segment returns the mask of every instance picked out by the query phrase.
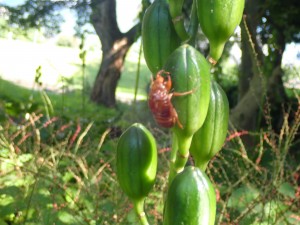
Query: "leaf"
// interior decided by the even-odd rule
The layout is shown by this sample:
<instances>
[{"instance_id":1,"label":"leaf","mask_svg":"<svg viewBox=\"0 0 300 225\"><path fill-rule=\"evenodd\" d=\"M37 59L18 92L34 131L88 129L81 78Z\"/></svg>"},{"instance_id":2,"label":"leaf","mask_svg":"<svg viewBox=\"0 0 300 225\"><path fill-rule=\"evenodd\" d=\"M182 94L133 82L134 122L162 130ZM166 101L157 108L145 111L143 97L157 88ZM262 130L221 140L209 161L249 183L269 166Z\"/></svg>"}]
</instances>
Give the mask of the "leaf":
<instances>
[{"instance_id":1,"label":"leaf","mask_svg":"<svg viewBox=\"0 0 300 225\"><path fill-rule=\"evenodd\" d=\"M290 183L286 182L285 182L283 183L282 183L278 189L278 192L285 196L290 198L294 198L295 196L295 189Z\"/></svg>"},{"instance_id":2,"label":"leaf","mask_svg":"<svg viewBox=\"0 0 300 225\"><path fill-rule=\"evenodd\" d=\"M76 224L77 222L73 214L70 213L65 211L60 211L58 216L59 218L63 223L64 224Z\"/></svg>"},{"instance_id":3,"label":"leaf","mask_svg":"<svg viewBox=\"0 0 300 225\"><path fill-rule=\"evenodd\" d=\"M286 214L286 220L287 220L289 224L293 225L300 224L300 218L299 214L288 212Z\"/></svg>"},{"instance_id":4,"label":"leaf","mask_svg":"<svg viewBox=\"0 0 300 225\"><path fill-rule=\"evenodd\" d=\"M19 161L22 163L29 161L33 158L33 155L28 153L27 154L23 154L19 156Z\"/></svg>"},{"instance_id":5,"label":"leaf","mask_svg":"<svg viewBox=\"0 0 300 225\"><path fill-rule=\"evenodd\" d=\"M287 209L287 206L282 203L282 202L274 200L271 201L266 203L264 209L266 217L274 217L281 212Z\"/></svg>"},{"instance_id":6,"label":"leaf","mask_svg":"<svg viewBox=\"0 0 300 225\"><path fill-rule=\"evenodd\" d=\"M228 207L234 208L240 211L240 212L244 210L247 206L248 207L251 202L259 196L259 191L253 187L249 186L243 186L233 191L228 201Z\"/></svg>"},{"instance_id":7,"label":"leaf","mask_svg":"<svg viewBox=\"0 0 300 225\"><path fill-rule=\"evenodd\" d=\"M7 223L1 219L0 220L0 225L7 225Z\"/></svg>"},{"instance_id":8,"label":"leaf","mask_svg":"<svg viewBox=\"0 0 300 225\"><path fill-rule=\"evenodd\" d=\"M5 205L0 205L0 218L4 218L5 217L16 213L22 211L26 208L26 206L24 202L12 202L12 203Z\"/></svg>"},{"instance_id":9,"label":"leaf","mask_svg":"<svg viewBox=\"0 0 300 225\"><path fill-rule=\"evenodd\" d=\"M0 191L0 195L8 195L14 197L20 195L21 191L20 188L19 188L15 186L6 186L8 187L1 188Z\"/></svg>"},{"instance_id":10,"label":"leaf","mask_svg":"<svg viewBox=\"0 0 300 225\"><path fill-rule=\"evenodd\" d=\"M52 203L52 201L51 196L44 195L39 193L35 194L34 194L31 199L31 203L38 207L40 206L41 207L46 207L47 205Z\"/></svg>"},{"instance_id":11,"label":"leaf","mask_svg":"<svg viewBox=\"0 0 300 225\"><path fill-rule=\"evenodd\" d=\"M139 224L138 221L138 219L136 214L134 210L133 209L128 213L127 217L127 220L129 224L135 225Z\"/></svg>"},{"instance_id":12,"label":"leaf","mask_svg":"<svg viewBox=\"0 0 300 225\"><path fill-rule=\"evenodd\" d=\"M10 153L9 149L3 148L4 149L0 149L0 157L3 158L9 158Z\"/></svg>"}]
</instances>

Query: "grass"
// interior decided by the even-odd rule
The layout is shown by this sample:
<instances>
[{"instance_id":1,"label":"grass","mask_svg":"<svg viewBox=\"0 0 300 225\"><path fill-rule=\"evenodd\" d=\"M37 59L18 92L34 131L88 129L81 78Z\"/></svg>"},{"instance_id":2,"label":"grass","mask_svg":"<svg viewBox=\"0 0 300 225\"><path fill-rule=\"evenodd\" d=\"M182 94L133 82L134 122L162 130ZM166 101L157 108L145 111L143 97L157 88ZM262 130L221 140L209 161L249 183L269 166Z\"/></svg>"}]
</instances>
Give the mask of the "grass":
<instances>
[{"instance_id":1,"label":"grass","mask_svg":"<svg viewBox=\"0 0 300 225\"><path fill-rule=\"evenodd\" d=\"M0 46L2 50L0 54L0 59L2 62L0 69L0 99L5 99L5 103L2 101L3 106L11 115L16 116L21 113L32 112L38 109L45 109L50 110L51 116L67 117L72 120L83 118L101 123L107 123L105 121L114 121L122 112L122 107L127 107L119 101L119 107L121 111L116 109L109 109L94 104L89 101L89 95L94 81L100 65L101 55L99 50L92 48L87 49L86 59L85 82L84 90L82 93L82 69L79 49L74 49L65 47L57 46L50 42L44 43L36 43L14 40L8 40L0 39ZM136 43L130 50L124 66L122 74L117 87L117 100L129 102L133 101L136 76L138 52L139 47ZM146 93L150 80L150 73L142 59L137 99L144 100L147 98ZM41 87L34 81L39 74L38 82L41 82Z\"/></svg>"},{"instance_id":2,"label":"grass","mask_svg":"<svg viewBox=\"0 0 300 225\"><path fill-rule=\"evenodd\" d=\"M156 138L158 146L159 161L157 178L154 188L145 202L150 224L162 224L163 205L168 169L170 134L167 130L158 129L151 121L151 116L147 111L146 101L140 101L134 105L119 103L119 109L108 109L89 102L86 91L82 99L81 82L81 61L77 59L78 51L55 46L51 51L55 52L51 59L58 62L53 70L40 57L32 55L32 59L39 61L32 66L28 65L31 61L29 57L22 61L26 54L19 58L13 44L5 49L12 52L1 53L1 60L5 60L5 68L11 68L9 72L25 74L30 84L25 88L0 78L0 225L17 224L43 225L87 224L91 225L114 224L138 224L130 202L120 189L115 172L115 154L118 138L126 127L133 122L141 122L147 126ZM299 224L299 152L296 148L299 144L298 136L300 108L294 111L287 110L279 135L270 126L254 133L234 131L230 133L222 151L210 162L207 173L214 184L218 194L216 224L238 224L245 225L278 224L288 225ZM118 93L122 95L127 94L132 98L135 79L137 52L135 46L129 54L118 87ZM56 77L55 90L43 89L34 84L36 69L41 65L43 86L51 74ZM90 57L86 73L88 84L94 80L98 67L97 52L89 53ZM146 89L150 79L150 75L143 61L139 91L140 97L145 98ZM243 142L247 137L257 141L255 146L248 146ZM26 47L19 46L22 51L31 49L31 44ZM64 74L65 82L61 83L60 74ZM2 47L9 44L0 41ZM12 67L18 61L18 68ZM5 54L13 54L6 58Z\"/></svg>"},{"instance_id":3,"label":"grass","mask_svg":"<svg viewBox=\"0 0 300 225\"><path fill-rule=\"evenodd\" d=\"M33 112L19 120L6 120L0 124L0 224L75 224L138 224L130 201L121 191L116 178L115 157L116 143L121 132L114 127L115 123L97 125L96 121L66 120L52 116L49 120ZM217 217L216 224L237 224L248 225L273 224L294 225L299 224L299 191L298 187L299 163L299 152L291 152L297 141L296 137L300 122L300 108L296 111L287 112L284 121L280 134L273 133L272 128L258 132L244 132L232 131L229 135L222 151L210 162L207 172L214 185L217 192ZM146 201L146 210L151 224L162 224L163 202L163 196L166 190L166 179L168 172L168 164L169 152L165 150L170 144L170 137L169 133L146 124L157 139L159 161L157 178L155 186ZM251 147L244 145L243 138L253 138L259 140L258 145ZM294 120L290 121L289 116L294 116ZM136 118L136 114L131 115Z\"/></svg>"},{"instance_id":4,"label":"grass","mask_svg":"<svg viewBox=\"0 0 300 225\"><path fill-rule=\"evenodd\" d=\"M120 102L118 109L109 109L94 104L89 101L88 92L97 72L100 59L95 52L88 52L86 75L87 83L82 97L81 62L78 56L79 51L61 47L15 41L8 41L0 40L0 46L3 50L0 57L4 65L1 69L1 77L16 81L25 86L20 86L5 79L0 79L0 224L113 224L125 221L136 221L134 214L128 217L121 211L130 204L118 187L114 170L115 147L117 142L117 138L126 125L137 118L124 113L129 106ZM132 91L135 81L136 63L132 61L136 56L133 52L126 62L123 74L118 86L117 95L126 95L130 100L134 97ZM143 63L139 89L139 99L146 98L146 88L150 77ZM41 88L34 81L37 73L41 73ZM123 115L128 119L126 123L122 122ZM22 75L19 80L15 75Z\"/></svg>"},{"instance_id":5,"label":"grass","mask_svg":"<svg viewBox=\"0 0 300 225\"><path fill-rule=\"evenodd\" d=\"M0 39L0 47L1 51L0 56L1 63L0 72L0 77L29 88L33 88L36 73L36 69L40 66L42 75L40 80L44 88L56 91L62 91L62 87L67 89L65 90L82 89L82 80L81 59L79 58L80 50L64 47L57 46L50 42L40 44L31 42L12 40L8 40ZM117 88L117 97L127 93L132 100L136 76L136 61L138 57L137 53L139 46L134 45L128 55L122 75ZM89 89L92 86L98 71L101 59L101 54L100 50L88 49L86 56L86 84ZM141 68L141 72L138 93L140 99L145 99L147 87L150 81L150 73L146 66L144 61L142 61Z\"/></svg>"}]
</instances>

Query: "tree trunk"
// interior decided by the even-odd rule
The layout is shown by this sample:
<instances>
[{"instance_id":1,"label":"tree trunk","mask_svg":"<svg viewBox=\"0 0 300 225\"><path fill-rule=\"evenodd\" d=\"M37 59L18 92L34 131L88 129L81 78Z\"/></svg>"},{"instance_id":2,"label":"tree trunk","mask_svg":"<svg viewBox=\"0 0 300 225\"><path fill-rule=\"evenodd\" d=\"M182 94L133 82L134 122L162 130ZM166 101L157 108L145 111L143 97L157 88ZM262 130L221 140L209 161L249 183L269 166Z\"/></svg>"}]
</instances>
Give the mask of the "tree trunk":
<instances>
[{"instance_id":1,"label":"tree trunk","mask_svg":"<svg viewBox=\"0 0 300 225\"><path fill-rule=\"evenodd\" d=\"M245 130L256 130L257 127L260 127L264 114L264 104L267 99L268 104L272 105L272 110L276 108L276 120L277 124L272 124L276 127L280 126L278 122L282 113L280 104L286 100L282 79L281 78L283 74L281 68L282 54L285 47L284 36L279 33L277 37L273 39L277 48L276 52L269 52L269 56L265 56L262 51L262 47L257 39L256 29L257 25L258 12L256 0L248 2L245 10L247 17L245 17L241 23L242 43L242 54L241 73L239 83L239 102L231 111L230 120L233 126L238 129ZM274 115L266 115L270 117Z\"/></svg>"},{"instance_id":2,"label":"tree trunk","mask_svg":"<svg viewBox=\"0 0 300 225\"><path fill-rule=\"evenodd\" d=\"M244 11L245 15L241 24L241 52L242 50L241 62L239 78L238 91L238 100L242 99L249 89L249 85L252 78L254 74L255 70L257 70L256 60L261 64L263 63L263 54L261 49L256 40L257 34L256 29L259 23L260 16L258 17L259 4L260 3L256 2L261 0L254 0L250 1L246 1L246 6ZM253 51L255 49L256 58L257 59L253 59ZM247 27L245 27L244 19L246 21ZM251 46L251 43L255 43L254 46ZM254 49L251 48L254 47Z\"/></svg>"},{"instance_id":3,"label":"tree trunk","mask_svg":"<svg viewBox=\"0 0 300 225\"><path fill-rule=\"evenodd\" d=\"M134 42L139 24L135 26L125 33L122 33L119 28L116 19L116 0L94 0L91 5L92 11L91 20L96 32L100 39L102 48L102 60L90 97L93 102L110 107L114 107L116 103L115 92L119 80L126 55L130 47Z\"/></svg>"},{"instance_id":4,"label":"tree trunk","mask_svg":"<svg viewBox=\"0 0 300 225\"><path fill-rule=\"evenodd\" d=\"M103 50L102 57L102 61L97 75L94 84L91 95L91 100L96 103L104 105L108 107L114 107L116 103L116 97L115 95L118 82L121 75L122 68L124 64L126 54L130 46L124 38L120 40L115 42L115 48L111 48L107 51Z\"/></svg>"},{"instance_id":5,"label":"tree trunk","mask_svg":"<svg viewBox=\"0 0 300 225\"><path fill-rule=\"evenodd\" d=\"M230 119L231 122L234 127L241 130L255 130L258 126L259 119L258 118L259 113L263 113L263 105L265 101L266 93L266 89L271 90L270 89L275 87L275 81L279 81L278 79L281 75L281 67L280 65L274 69L269 80L260 74L255 74L251 81L249 85L249 89L243 97L233 109L231 110ZM283 90L279 87L283 85L281 83L276 83L276 88L272 94L276 93L278 89ZM267 84L267 86L264 85Z\"/></svg>"}]
</instances>

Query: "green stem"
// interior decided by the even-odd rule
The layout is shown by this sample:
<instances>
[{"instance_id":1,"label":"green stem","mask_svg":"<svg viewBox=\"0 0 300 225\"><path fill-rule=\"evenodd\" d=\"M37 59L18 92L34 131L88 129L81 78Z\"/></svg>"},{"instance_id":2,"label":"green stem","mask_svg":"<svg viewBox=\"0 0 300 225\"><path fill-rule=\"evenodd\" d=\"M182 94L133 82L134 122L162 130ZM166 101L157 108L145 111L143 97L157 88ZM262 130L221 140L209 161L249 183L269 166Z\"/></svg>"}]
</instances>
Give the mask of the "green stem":
<instances>
[{"instance_id":1,"label":"green stem","mask_svg":"<svg viewBox=\"0 0 300 225\"><path fill-rule=\"evenodd\" d=\"M139 219L141 225L149 225L146 214L144 211L144 199L145 201L144 197L143 199L133 201L135 211Z\"/></svg>"},{"instance_id":2,"label":"green stem","mask_svg":"<svg viewBox=\"0 0 300 225\"><path fill-rule=\"evenodd\" d=\"M220 58L221 58L226 42L222 43L221 41L220 43L210 42L210 49L209 53L208 60L213 66L215 66Z\"/></svg>"},{"instance_id":3,"label":"green stem","mask_svg":"<svg viewBox=\"0 0 300 225\"><path fill-rule=\"evenodd\" d=\"M170 162L174 164L175 160L176 160L176 156L178 149L178 144L177 137L175 133L176 132L172 132L172 143L170 157Z\"/></svg>"},{"instance_id":4,"label":"green stem","mask_svg":"<svg viewBox=\"0 0 300 225\"><path fill-rule=\"evenodd\" d=\"M184 26L184 16L182 12L182 8L183 6L184 0L169 0L169 7L171 16L173 21L174 27L178 35L181 39L183 41L185 41L189 39L189 35L186 30Z\"/></svg>"},{"instance_id":5,"label":"green stem","mask_svg":"<svg viewBox=\"0 0 300 225\"><path fill-rule=\"evenodd\" d=\"M177 137L175 133L176 132L172 132L172 143L170 157L170 167L169 172L170 170L168 181L170 185L170 183L171 181L175 175L173 171L175 171L175 163L178 150L178 144Z\"/></svg>"},{"instance_id":6,"label":"green stem","mask_svg":"<svg viewBox=\"0 0 300 225\"><path fill-rule=\"evenodd\" d=\"M205 172L206 169L208 165L209 161L203 162L195 161L195 166L199 168L201 171Z\"/></svg>"},{"instance_id":7,"label":"green stem","mask_svg":"<svg viewBox=\"0 0 300 225\"><path fill-rule=\"evenodd\" d=\"M193 46L195 46L197 35L199 23L198 18L196 4L196 0L194 0L192 6L190 21L190 22L189 26L188 31L190 38L188 41L189 44Z\"/></svg>"},{"instance_id":8,"label":"green stem","mask_svg":"<svg viewBox=\"0 0 300 225\"><path fill-rule=\"evenodd\" d=\"M176 175L181 172L184 168L188 159L190 146L191 145L192 137L193 136L184 136L177 134L176 135L178 141L177 143L178 149L176 152L176 158L173 164L171 161L169 180L168 178L169 184L170 184Z\"/></svg>"},{"instance_id":9,"label":"green stem","mask_svg":"<svg viewBox=\"0 0 300 225\"><path fill-rule=\"evenodd\" d=\"M81 92L82 96L82 111L84 117L85 114L85 107L86 109L85 104L86 106L85 101L85 91L86 75L86 68L85 59L86 51L83 51L82 54L83 54L82 61L82 69L81 67L82 71L82 94Z\"/></svg>"}]
</instances>

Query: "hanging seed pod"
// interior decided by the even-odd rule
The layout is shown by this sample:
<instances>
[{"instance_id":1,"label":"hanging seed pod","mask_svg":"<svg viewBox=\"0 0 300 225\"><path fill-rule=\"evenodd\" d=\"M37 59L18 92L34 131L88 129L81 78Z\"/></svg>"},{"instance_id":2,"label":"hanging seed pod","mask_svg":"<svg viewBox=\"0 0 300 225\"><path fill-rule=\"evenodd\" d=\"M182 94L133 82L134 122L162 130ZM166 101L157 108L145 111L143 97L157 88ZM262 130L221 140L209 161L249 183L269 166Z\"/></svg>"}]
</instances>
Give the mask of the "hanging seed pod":
<instances>
[{"instance_id":1,"label":"hanging seed pod","mask_svg":"<svg viewBox=\"0 0 300 225\"><path fill-rule=\"evenodd\" d=\"M182 170L189 154L189 150L193 134L202 126L207 113L210 97L210 79L209 64L201 53L189 45L185 44L176 49L169 57L163 69L169 73L172 80L172 87L173 95L172 99L173 106L176 111L178 122L173 128L177 138L178 144L178 155L174 166L175 170L170 172L172 176ZM176 96L176 93L186 93L189 92L191 93L181 96Z\"/></svg>"},{"instance_id":2,"label":"hanging seed pod","mask_svg":"<svg viewBox=\"0 0 300 225\"><path fill-rule=\"evenodd\" d=\"M209 40L210 48L210 53L209 59L212 64L216 64L222 54L225 44L241 21L244 8L245 0L197 0L197 8L199 21L203 32Z\"/></svg>"},{"instance_id":3,"label":"hanging seed pod","mask_svg":"<svg viewBox=\"0 0 300 225\"><path fill-rule=\"evenodd\" d=\"M163 223L163 225L213 225L215 220L216 210L216 200L215 191L209 179L206 174L196 167L189 166L185 168L182 172L176 175L169 188L165 204Z\"/></svg>"},{"instance_id":4,"label":"hanging seed pod","mask_svg":"<svg viewBox=\"0 0 300 225\"><path fill-rule=\"evenodd\" d=\"M116 157L117 165L117 175L119 183L121 187L125 193L130 199L134 201L138 201L145 198L148 194L152 187L155 181L157 166L157 152L155 140L150 131L145 128L142 124L135 123L126 130L121 136L118 142L117 147L117 153Z\"/></svg>"},{"instance_id":5,"label":"hanging seed pod","mask_svg":"<svg viewBox=\"0 0 300 225\"><path fill-rule=\"evenodd\" d=\"M195 162L195 165L204 171L206 168L208 163L222 147L224 143L226 136L228 127L229 111L229 105L228 100L226 94L220 86L214 81L212 81L210 102L206 119L202 127L194 134L190 150L191 155L192 155Z\"/></svg>"},{"instance_id":6,"label":"hanging seed pod","mask_svg":"<svg viewBox=\"0 0 300 225\"><path fill-rule=\"evenodd\" d=\"M155 0L148 8L145 13L142 24L142 36L144 56L148 67L153 74L156 74L163 66L169 55L179 46L181 41L176 32L169 12L169 8L168 3L164 0Z\"/></svg>"},{"instance_id":7,"label":"hanging seed pod","mask_svg":"<svg viewBox=\"0 0 300 225\"><path fill-rule=\"evenodd\" d=\"M183 93L191 91L191 94L180 96L175 95L172 99L173 105L177 112L179 120L183 127L175 126L174 129L186 136L193 135L202 125L205 119L207 113L210 97L210 77L209 66L206 60L202 54L190 45L184 44L173 52L168 59L163 69L169 73L172 80L172 91L175 93Z\"/></svg>"}]
</instances>

